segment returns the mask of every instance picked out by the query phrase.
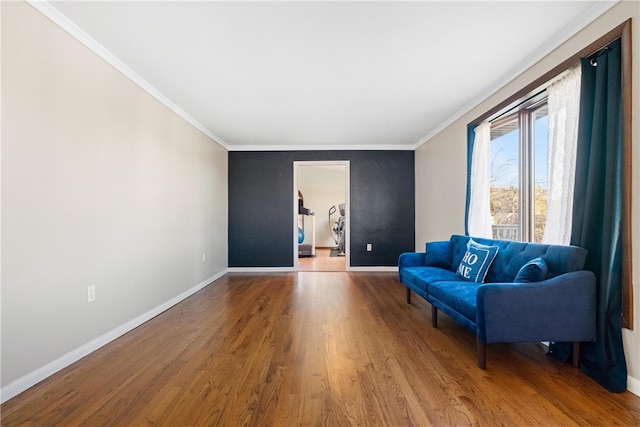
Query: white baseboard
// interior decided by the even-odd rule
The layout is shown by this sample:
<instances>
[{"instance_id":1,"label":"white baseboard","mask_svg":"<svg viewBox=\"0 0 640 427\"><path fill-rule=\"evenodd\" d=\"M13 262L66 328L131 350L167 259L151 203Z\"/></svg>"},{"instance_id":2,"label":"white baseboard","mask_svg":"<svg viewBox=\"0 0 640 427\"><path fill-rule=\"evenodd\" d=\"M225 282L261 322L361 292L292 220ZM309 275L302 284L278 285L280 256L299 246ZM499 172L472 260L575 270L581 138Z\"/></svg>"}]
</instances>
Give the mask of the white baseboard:
<instances>
[{"instance_id":1,"label":"white baseboard","mask_svg":"<svg viewBox=\"0 0 640 427\"><path fill-rule=\"evenodd\" d=\"M229 268L209 278L172 299L156 307L103 335L94 339L44 366L12 382L0 390L0 404L14 397L43 380L61 370L85 356L132 330L175 305L197 292L229 272L292 272L292 268ZM627 390L640 397L640 380L628 375L627 380ZM397 267L352 267L350 271L374 271L390 272L397 271Z\"/></svg>"},{"instance_id":2,"label":"white baseboard","mask_svg":"<svg viewBox=\"0 0 640 427\"><path fill-rule=\"evenodd\" d=\"M293 267L229 267L228 270L229 273L270 273L289 272L293 272L295 271Z\"/></svg>"},{"instance_id":3,"label":"white baseboard","mask_svg":"<svg viewBox=\"0 0 640 427\"><path fill-rule=\"evenodd\" d=\"M293 272L297 271L292 267L232 267L228 268L228 273L272 273ZM391 267L387 266L366 266L364 267L348 267L345 271L354 272L398 272L398 266Z\"/></svg>"},{"instance_id":4,"label":"white baseboard","mask_svg":"<svg viewBox=\"0 0 640 427\"><path fill-rule=\"evenodd\" d=\"M627 379L627 390L635 395L640 397L640 380L630 376L628 376Z\"/></svg>"},{"instance_id":5,"label":"white baseboard","mask_svg":"<svg viewBox=\"0 0 640 427\"><path fill-rule=\"evenodd\" d=\"M226 269L221 272L209 278L179 295L131 320L103 335L98 337L71 351L50 363L26 375L17 379L4 387L0 391L0 402L3 403L80 359L125 334L175 305L197 292L226 274Z\"/></svg>"},{"instance_id":6,"label":"white baseboard","mask_svg":"<svg viewBox=\"0 0 640 427\"><path fill-rule=\"evenodd\" d=\"M398 267L396 266L391 267L387 266L378 266L380 267L372 266L367 266L365 267L350 267L349 266L348 271L353 272L398 272Z\"/></svg>"}]
</instances>

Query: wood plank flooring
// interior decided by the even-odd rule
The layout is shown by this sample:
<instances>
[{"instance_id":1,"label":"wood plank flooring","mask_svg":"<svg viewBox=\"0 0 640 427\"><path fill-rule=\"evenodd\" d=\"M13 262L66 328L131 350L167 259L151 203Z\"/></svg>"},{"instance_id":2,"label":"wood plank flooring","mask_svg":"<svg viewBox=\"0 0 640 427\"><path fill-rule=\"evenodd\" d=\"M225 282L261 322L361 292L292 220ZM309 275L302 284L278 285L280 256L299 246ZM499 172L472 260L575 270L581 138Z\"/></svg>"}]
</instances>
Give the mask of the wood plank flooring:
<instances>
[{"instance_id":1,"label":"wood plank flooring","mask_svg":"<svg viewBox=\"0 0 640 427\"><path fill-rule=\"evenodd\" d=\"M330 255L331 248L316 248L316 257L302 257L298 259L298 271L307 271L305 272L314 271L324 272L337 271L346 271L346 259L344 256L332 257Z\"/></svg>"},{"instance_id":2,"label":"wood plank flooring","mask_svg":"<svg viewBox=\"0 0 640 427\"><path fill-rule=\"evenodd\" d=\"M229 274L181 303L4 404L1 408L2 426L138 426L151 425L174 426L482 426L640 426L640 398L629 393L610 394L577 369L547 359L540 344L488 345L486 371L476 367L474 336L441 314L438 330L430 326L430 305L416 296L410 306L405 303L405 289L392 273L305 272L280 274Z\"/></svg>"}]
</instances>

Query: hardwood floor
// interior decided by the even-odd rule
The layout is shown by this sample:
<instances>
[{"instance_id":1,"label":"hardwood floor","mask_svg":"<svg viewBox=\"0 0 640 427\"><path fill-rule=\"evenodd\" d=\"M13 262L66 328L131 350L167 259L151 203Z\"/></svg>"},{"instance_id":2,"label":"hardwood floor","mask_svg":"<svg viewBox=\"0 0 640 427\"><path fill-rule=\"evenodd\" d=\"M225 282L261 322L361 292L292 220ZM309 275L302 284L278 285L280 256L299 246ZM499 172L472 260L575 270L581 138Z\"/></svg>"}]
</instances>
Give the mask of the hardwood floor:
<instances>
[{"instance_id":1,"label":"hardwood floor","mask_svg":"<svg viewBox=\"0 0 640 427\"><path fill-rule=\"evenodd\" d=\"M316 248L316 257L302 257L298 259L298 271L316 271L320 272L339 271L346 271L346 259L344 256L330 257L330 248Z\"/></svg>"},{"instance_id":2,"label":"hardwood floor","mask_svg":"<svg viewBox=\"0 0 640 427\"><path fill-rule=\"evenodd\" d=\"M610 394L571 365L561 365L546 358L541 344L488 345L486 371L476 368L474 336L442 314L437 329L430 326L430 305L416 296L410 306L405 303L405 287L399 284L394 273L303 272L280 274L229 274L174 307L2 405L2 425L125 426L155 425L178 426L295 426L318 425L423 426L498 425L521 426L640 426L640 398L630 393Z\"/></svg>"}]
</instances>

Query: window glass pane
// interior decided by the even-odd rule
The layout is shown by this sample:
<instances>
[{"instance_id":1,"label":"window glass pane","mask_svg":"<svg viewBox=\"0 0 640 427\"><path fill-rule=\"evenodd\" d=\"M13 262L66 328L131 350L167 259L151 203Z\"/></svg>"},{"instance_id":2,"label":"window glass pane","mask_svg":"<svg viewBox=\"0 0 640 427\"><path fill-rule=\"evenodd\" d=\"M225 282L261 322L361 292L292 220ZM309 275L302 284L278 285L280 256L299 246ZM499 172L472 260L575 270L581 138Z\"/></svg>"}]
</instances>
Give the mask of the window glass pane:
<instances>
[{"instance_id":1,"label":"window glass pane","mask_svg":"<svg viewBox=\"0 0 640 427\"><path fill-rule=\"evenodd\" d=\"M533 193L534 201L534 237L534 241L539 243L542 242L546 221L548 182L548 163L547 159L548 153L548 146L547 142L548 130L548 118L546 105L534 111L533 116L534 129L533 133L534 155L533 171L534 175L534 189Z\"/></svg>"},{"instance_id":2,"label":"window glass pane","mask_svg":"<svg viewBox=\"0 0 640 427\"><path fill-rule=\"evenodd\" d=\"M490 204L492 219L493 239L519 240L519 206L518 202L519 186L519 133L517 116L510 119L491 127L491 173Z\"/></svg>"}]
</instances>

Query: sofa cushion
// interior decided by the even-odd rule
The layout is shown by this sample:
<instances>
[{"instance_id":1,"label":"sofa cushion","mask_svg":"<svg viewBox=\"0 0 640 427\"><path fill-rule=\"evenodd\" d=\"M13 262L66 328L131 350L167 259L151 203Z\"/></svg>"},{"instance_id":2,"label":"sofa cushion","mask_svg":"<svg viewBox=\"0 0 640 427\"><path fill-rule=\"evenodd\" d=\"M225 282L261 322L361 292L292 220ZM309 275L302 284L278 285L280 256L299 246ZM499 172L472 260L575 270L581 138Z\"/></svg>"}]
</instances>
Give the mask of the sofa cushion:
<instances>
[{"instance_id":1,"label":"sofa cushion","mask_svg":"<svg viewBox=\"0 0 640 427\"><path fill-rule=\"evenodd\" d=\"M538 282L546 279L548 272L548 268L545 260L541 257L538 257L530 261L520 268L514 280L515 283L523 283Z\"/></svg>"},{"instance_id":2,"label":"sofa cushion","mask_svg":"<svg viewBox=\"0 0 640 427\"><path fill-rule=\"evenodd\" d=\"M435 241L426 243L426 248L425 263L427 266L440 267L448 270L452 270L450 241Z\"/></svg>"},{"instance_id":3,"label":"sofa cushion","mask_svg":"<svg viewBox=\"0 0 640 427\"><path fill-rule=\"evenodd\" d=\"M467 243L467 250L459 264L457 271L458 276L464 279L480 283L483 283L486 275L490 267L498 252L498 246L488 246L480 244L470 238Z\"/></svg>"},{"instance_id":4,"label":"sofa cushion","mask_svg":"<svg viewBox=\"0 0 640 427\"><path fill-rule=\"evenodd\" d=\"M432 267L428 266L424 267L407 267L402 270L402 280L410 283L417 288L427 292L427 289L431 283L440 281L459 280L455 272L437 267Z\"/></svg>"},{"instance_id":5,"label":"sofa cushion","mask_svg":"<svg viewBox=\"0 0 640 427\"><path fill-rule=\"evenodd\" d=\"M429 287L428 300L434 299L439 301L465 317L475 323L476 321L477 289L482 284L458 279L454 281L443 281L432 283Z\"/></svg>"}]
</instances>

